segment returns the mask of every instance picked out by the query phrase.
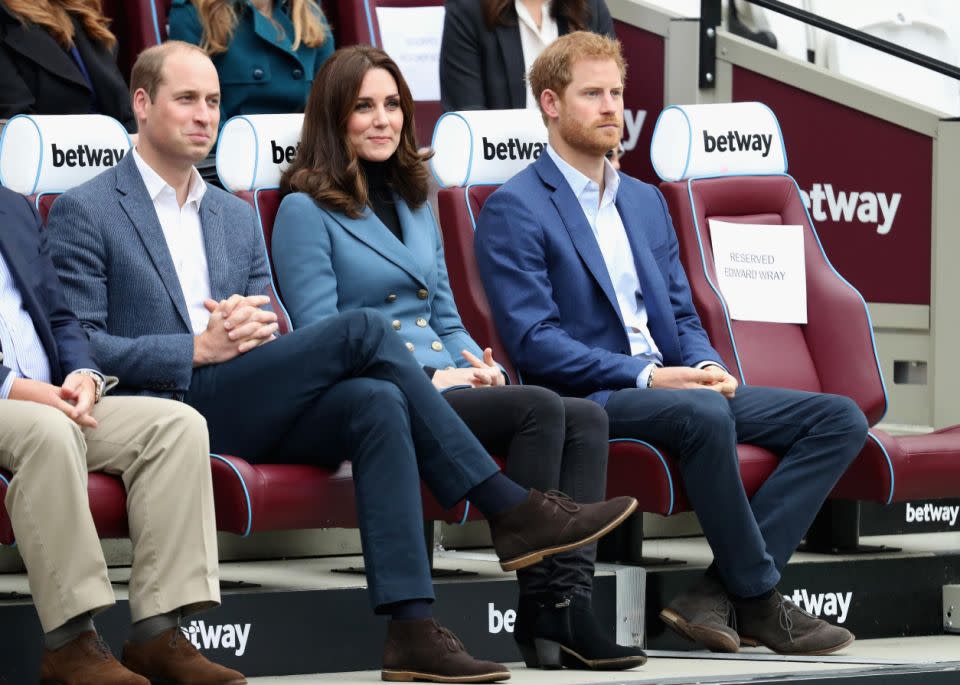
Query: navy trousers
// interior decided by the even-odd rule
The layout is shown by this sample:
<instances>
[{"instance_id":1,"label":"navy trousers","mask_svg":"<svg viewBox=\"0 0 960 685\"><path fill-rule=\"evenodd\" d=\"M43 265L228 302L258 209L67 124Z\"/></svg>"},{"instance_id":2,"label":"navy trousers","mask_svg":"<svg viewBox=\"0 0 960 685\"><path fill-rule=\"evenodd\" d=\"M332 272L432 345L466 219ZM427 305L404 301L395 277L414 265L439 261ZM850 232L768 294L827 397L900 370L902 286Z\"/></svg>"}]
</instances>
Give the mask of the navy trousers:
<instances>
[{"instance_id":1,"label":"navy trousers","mask_svg":"<svg viewBox=\"0 0 960 685\"><path fill-rule=\"evenodd\" d=\"M373 310L361 309L333 316L293 332L227 362L196 369L185 401L207 418L212 451L240 456L254 463L276 462L312 464L334 468L345 459L352 462L363 550L371 599L375 608L410 599L433 599L434 593L424 542L420 484L421 476L441 504L449 507L461 500L470 489L497 472L499 468L433 385L382 315Z\"/></svg>"},{"instance_id":2,"label":"navy trousers","mask_svg":"<svg viewBox=\"0 0 960 685\"><path fill-rule=\"evenodd\" d=\"M846 397L776 388L742 386L731 401L711 390L629 389L613 392L606 405L612 438L638 438L656 443L678 457L685 490L714 554L716 568L729 592L742 598L759 595L775 587L781 571L800 542L831 489L862 448L868 427L865 417L853 401ZM782 456L778 467L749 502L741 482L736 447L738 442L757 445Z\"/></svg>"}]
</instances>

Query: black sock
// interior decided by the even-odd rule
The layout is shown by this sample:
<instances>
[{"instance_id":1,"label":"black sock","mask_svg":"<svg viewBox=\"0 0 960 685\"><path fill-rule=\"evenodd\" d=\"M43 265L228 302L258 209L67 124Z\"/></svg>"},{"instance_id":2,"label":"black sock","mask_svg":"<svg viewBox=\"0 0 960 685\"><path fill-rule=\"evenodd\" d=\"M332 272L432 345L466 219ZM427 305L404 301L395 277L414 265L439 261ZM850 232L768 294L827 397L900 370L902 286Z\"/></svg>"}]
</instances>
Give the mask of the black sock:
<instances>
[{"instance_id":1,"label":"black sock","mask_svg":"<svg viewBox=\"0 0 960 685\"><path fill-rule=\"evenodd\" d=\"M173 611L149 617L136 622L132 625L130 637L130 641L135 644L142 644L151 640L167 630L179 625L181 616L180 608Z\"/></svg>"},{"instance_id":2,"label":"black sock","mask_svg":"<svg viewBox=\"0 0 960 685\"><path fill-rule=\"evenodd\" d=\"M751 596L747 597L743 597L735 596L736 601L745 602L758 601L762 601L770 599L776 592L776 587L758 595Z\"/></svg>"},{"instance_id":3,"label":"black sock","mask_svg":"<svg viewBox=\"0 0 960 685\"><path fill-rule=\"evenodd\" d=\"M417 620L428 619L432 617L432 604L429 600L423 599L413 599L392 604L385 608L393 620Z\"/></svg>"},{"instance_id":4,"label":"black sock","mask_svg":"<svg viewBox=\"0 0 960 685\"><path fill-rule=\"evenodd\" d=\"M498 471L494 474L467 492L466 498L482 512L487 519L522 503L526 501L530 492L505 476L502 472Z\"/></svg>"},{"instance_id":5,"label":"black sock","mask_svg":"<svg viewBox=\"0 0 960 685\"><path fill-rule=\"evenodd\" d=\"M51 651L59 649L67 644L84 632L96 630L90 613L83 613L69 620L57 628L49 632L44 635L44 643L46 648Z\"/></svg>"}]
</instances>

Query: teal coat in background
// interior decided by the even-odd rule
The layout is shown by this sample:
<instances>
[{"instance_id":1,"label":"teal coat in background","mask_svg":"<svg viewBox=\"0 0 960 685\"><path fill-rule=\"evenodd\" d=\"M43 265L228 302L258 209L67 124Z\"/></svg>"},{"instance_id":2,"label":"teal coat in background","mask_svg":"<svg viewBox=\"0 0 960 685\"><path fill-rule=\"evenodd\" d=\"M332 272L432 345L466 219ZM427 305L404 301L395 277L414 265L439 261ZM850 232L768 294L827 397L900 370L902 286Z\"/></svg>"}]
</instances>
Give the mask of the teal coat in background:
<instances>
[{"instance_id":1,"label":"teal coat in background","mask_svg":"<svg viewBox=\"0 0 960 685\"><path fill-rule=\"evenodd\" d=\"M362 308L376 309L386 316L421 365L437 368L470 366L459 352L465 348L481 359L482 351L465 330L455 305L448 278L439 231L429 204L413 210L398 196L394 195L403 235L402 244L368 207L359 219L351 219L342 213L321 208L306 193L293 193L283 198L273 229L272 254L282 299L296 327L305 326L337 313Z\"/></svg>"},{"instance_id":2,"label":"teal coat in background","mask_svg":"<svg viewBox=\"0 0 960 685\"><path fill-rule=\"evenodd\" d=\"M280 37L273 23L250 5L249 0L237 0L239 21L227 52L213 56L212 60L218 71L221 88L221 124L233 116L247 114L302 112L315 75L323 63L334 51L334 40L324 18L328 36L322 45L312 48L302 45L296 50L292 49L293 27L285 2L277 2L273 17L282 29ZM173 0L169 15L169 38L199 45L202 41L202 29L196 9L191 0Z\"/></svg>"}]
</instances>

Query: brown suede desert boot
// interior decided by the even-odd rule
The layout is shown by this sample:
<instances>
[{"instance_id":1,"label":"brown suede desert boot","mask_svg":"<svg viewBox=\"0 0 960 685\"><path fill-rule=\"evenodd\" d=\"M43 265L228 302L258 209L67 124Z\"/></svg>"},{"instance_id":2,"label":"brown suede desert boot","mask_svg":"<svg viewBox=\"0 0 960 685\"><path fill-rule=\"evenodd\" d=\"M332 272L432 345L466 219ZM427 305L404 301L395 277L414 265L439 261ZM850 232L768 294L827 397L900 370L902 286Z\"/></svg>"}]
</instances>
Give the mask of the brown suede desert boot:
<instances>
[{"instance_id":1,"label":"brown suede desert boot","mask_svg":"<svg viewBox=\"0 0 960 685\"><path fill-rule=\"evenodd\" d=\"M490 683L510 679L510 672L506 667L497 663L475 659L467 653L464 646L456 636L433 619L414 619L410 620L391 620L388 625L388 633L383 656L382 680L394 682L423 681L441 683Z\"/></svg>"},{"instance_id":2,"label":"brown suede desert boot","mask_svg":"<svg viewBox=\"0 0 960 685\"><path fill-rule=\"evenodd\" d=\"M778 654L793 655L825 655L841 650L853 643L855 638L851 632L841 627L833 625L804 611L777 591L767 599L740 600L735 601L738 629L742 643L751 646L762 644Z\"/></svg>"},{"instance_id":3,"label":"brown suede desert boot","mask_svg":"<svg viewBox=\"0 0 960 685\"><path fill-rule=\"evenodd\" d=\"M107 646L94 631L85 631L58 650L44 650L41 664L40 681L42 685L151 685L147 679L130 671L117 661Z\"/></svg>"},{"instance_id":4,"label":"brown suede desert boot","mask_svg":"<svg viewBox=\"0 0 960 685\"><path fill-rule=\"evenodd\" d=\"M491 518L489 522L494 547L504 571L517 570L537 563L545 557L589 544L610 532L626 519L637 508L637 501L631 497L618 497L604 502L589 504L578 504L564 494L553 490L544 494L532 488L526 501Z\"/></svg>"},{"instance_id":5,"label":"brown suede desert boot","mask_svg":"<svg viewBox=\"0 0 960 685\"><path fill-rule=\"evenodd\" d=\"M248 682L241 673L213 663L206 659L182 633L179 627L175 627L165 631L151 640L142 644L125 643L121 660L127 668L146 677L155 685L244 685Z\"/></svg>"},{"instance_id":6,"label":"brown suede desert boot","mask_svg":"<svg viewBox=\"0 0 960 685\"><path fill-rule=\"evenodd\" d=\"M660 612L660 617L674 632L715 652L733 653L739 650L740 638L731 625L734 619L733 607L722 584L708 575L704 575L691 589L674 598L667 607Z\"/></svg>"}]
</instances>

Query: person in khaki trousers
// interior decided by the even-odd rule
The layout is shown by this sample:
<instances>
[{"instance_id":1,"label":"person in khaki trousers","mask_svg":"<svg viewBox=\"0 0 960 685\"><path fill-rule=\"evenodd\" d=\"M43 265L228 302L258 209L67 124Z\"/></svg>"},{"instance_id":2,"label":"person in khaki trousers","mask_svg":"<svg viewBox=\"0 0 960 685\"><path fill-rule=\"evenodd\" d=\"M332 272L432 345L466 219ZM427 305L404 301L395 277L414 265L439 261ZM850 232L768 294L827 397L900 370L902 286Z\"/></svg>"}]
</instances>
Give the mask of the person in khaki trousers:
<instances>
[{"instance_id":1,"label":"person in khaki trousers","mask_svg":"<svg viewBox=\"0 0 960 685\"><path fill-rule=\"evenodd\" d=\"M182 616L218 605L220 599L207 426L201 415L183 403L147 397L102 397L106 380L91 357L86 334L65 304L37 214L25 198L0 187L0 466L14 472L5 499L45 636L40 681L65 685L149 685L150 681L212 685L239 685L247 682L241 674L208 661L180 634L179 621ZM134 552L129 599L134 624L120 664L96 633L91 617L115 602L87 497L87 473L90 469L121 475L126 488L129 525Z\"/></svg>"}]
</instances>

